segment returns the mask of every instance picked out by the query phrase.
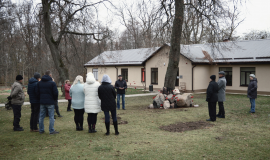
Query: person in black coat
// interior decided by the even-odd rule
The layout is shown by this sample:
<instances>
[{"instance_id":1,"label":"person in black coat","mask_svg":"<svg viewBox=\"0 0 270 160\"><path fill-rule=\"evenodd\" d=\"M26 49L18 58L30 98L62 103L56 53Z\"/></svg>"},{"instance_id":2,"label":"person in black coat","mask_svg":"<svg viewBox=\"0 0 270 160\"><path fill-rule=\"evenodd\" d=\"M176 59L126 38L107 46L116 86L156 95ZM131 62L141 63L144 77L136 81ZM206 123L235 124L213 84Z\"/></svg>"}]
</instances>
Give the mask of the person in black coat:
<instances>
[{"instance_id":1,"label":"person in black coat","mask_svg":"<svg viewBox=\"0 0 270 160\"><path fill-rule=\"evenodd\" d=\"M207 121L214 121L212 122L216 121L216 106L218 99L218 85L215 81L216 77L217 76L213 75L211 76L210 77L210 81L209 85L207 89L207 96L206 100L208 103L208 107L210 119L207 119Z\"/></svg>"},{"instance_id":2,"label":"person in black coat","mask_svg":"<svg viewBox=\"0 0 270 160\"><path fill-rule=\"evenodd\" d=\"M250 98L251 108L252 109L248 112L252 113L255 113L255 107L256 105L255 100L257 97L257 79L254 74L250 74L250 82L248 86L247 97Z\"/></svg>"},{"instance_id":3,"label":"person in black coat","mask_svg":"<svg viewBox=\"0 0 270 160\"><path fill-rule=\"evenodd\" d=\"M111 112L111 114L113 121L115 131L115 135L119 135L118 128L118 124L116 114L116 101L115 103L116 93L114 88L111 84L112 81L111 80L109 76L105 74L102 79L102 83L99 87L98 90L98 94L99 98L101 101L101 110L104 112L105 116L105 124L107 132L106 135L109 135L110 133L110 116L109 112Z\"/></svg>"},{"instance_id":4,"label":"person in black coat","mask_svg":"<svg viewBox=\"0 0 270 160\"><path fill-rule=\"evenodd\" d=\"M34 75L34 77L30 78L29 81L27 89L27 93L28 93L31 105L31 110L30 127L30 131L33 132L39 132L39 130L37 126L40 110L40 101L38 97L35 92L35 87L36 89L37 84L41 77L39 73L36 72Z\"/></svg>"},{"instance_id":5,"label":"person in black coat","mask_svg":"<svg viewBox=\"0 0 270 160\"><path fill-rule=\"evenodd\" d=\"M122 109L125 110L125 90L127 87L126 81L124 79L123 81L122 75L119 75L118 78L119 78L115 83L115 87L117 90L117 108L120 109L120 96L122 96Z\"/></svg>"}]
</instances>

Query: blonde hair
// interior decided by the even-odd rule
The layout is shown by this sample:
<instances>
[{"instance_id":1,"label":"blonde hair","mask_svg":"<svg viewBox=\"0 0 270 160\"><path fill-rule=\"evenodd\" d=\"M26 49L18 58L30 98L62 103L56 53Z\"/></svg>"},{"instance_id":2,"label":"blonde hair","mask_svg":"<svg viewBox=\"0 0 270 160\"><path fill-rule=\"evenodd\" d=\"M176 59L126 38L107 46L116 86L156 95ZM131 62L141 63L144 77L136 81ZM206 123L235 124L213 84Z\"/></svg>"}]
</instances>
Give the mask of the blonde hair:
<instances>
[{"instance_id":1,"label":"blonde hair","mask_svg":"<svg viewBox=\"0 0 270 160\"><path fill-rule=\"evenodd\" d=\"M73 83L73 85L76 85L78 82L79 80L81 84L84 84L83 79L84 78L80 75L78 75L75 79Z\"/></svg>"}]
</instances>

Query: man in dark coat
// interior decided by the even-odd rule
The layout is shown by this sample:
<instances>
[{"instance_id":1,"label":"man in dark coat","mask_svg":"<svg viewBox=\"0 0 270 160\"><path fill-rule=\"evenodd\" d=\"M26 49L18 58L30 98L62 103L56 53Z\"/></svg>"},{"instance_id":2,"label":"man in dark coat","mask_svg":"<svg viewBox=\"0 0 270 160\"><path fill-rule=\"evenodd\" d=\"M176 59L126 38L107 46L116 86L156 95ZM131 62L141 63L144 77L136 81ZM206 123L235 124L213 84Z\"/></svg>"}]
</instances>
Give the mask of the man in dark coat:
<instances>
[{"instance_id":1,"label":"man in dark coat","mask_svg":"<svg viewBox=\"0 0 270 160\"><path fill-rule=\"evenodd\" d=\"M51 76L50 78L51 73L50 71L46 71L45 75L42 77L41 81L37 83L37 86L35 91L37 95L40 99L40 110L39 125L40 129L39 130L40 134L42 134L45 132L44 129L44 120L46 113L46 109L48 109L49 119L50 119L49 130L50 134L56 134L60 133L56 131L54 129L54 112L55 102L58 98L58 90L55 82L53 82Z\"/></svg>"},{"instance_id":2,"label":"man in dark coat","mask_svg":"<svg viewBox=\"0 0 270 160\"><path fill-rule=\"evenodd\" d=\"M216 104L218 100L218 85L215 81L216 77L217 76L213 75L211 76L210 77L210 81L209 85L207 89L207 96L206 100L208 103L208 107L210 119L207 119L207 121L214 121L212 122L216 121Z\"/></svg>"},{"instance_id":3,"label":"man in dark coat","mask_svg":"<svg viewBox=\"0 0 270 160\"><path fill-rule=\"evenodd\" d=\"M224 101L226 100L225 95L226 97L226 86L227 82L225 77L225 73L224 71L220 71L219 74L219 79L217 83L218 83L218 101L219 111L217 115L215 115L219 118L225 118L225 116Z\"/></svg>"},{"instance_id":4,"label":"man in dark coat","mask_svg":"<svg viewBox=\"0 0 270 160\"><path fill-rule=\"evenodd\" d=\"M120 109L120 96L122 96L122 109L125 110L125 90L127 87L126 81L122 79L122 76L120 75L117 77L119 78L115 83L115 87L117 90L117 108Z\"/></svg>"},{"instance_id":5,"label":"man in dark coat","mask_svg":"<svg viewBox=\"0 0 270 160\"><path fill-rule=\"evenodd\" d=\"M37 129L37 124L40 111L40 102L39 98L36 94L35 91L35 87L36 89L37 84L41 77L39 73L36 72L34 75L34 77L30 78L29 81L27 89L27 93L28 93L31 105L31 110L30 127L30 131L33 132L39 132L38 127Z\"/></svg>"},{"instance_id":6,"label":"man in dark coat","mask_svg":"<svg viewBox=\"0 0 270 160\"><path fill-rule=\"evenodd\" d=\"M111 80L109 76L105 74L102 79L102 83L99 87L98 90L98 94L99 98L101 101L101 108L105 115L105 124L107 132L106 135L109 135L110 133L110 116L109 112L111 112L112 117L115 131L115 135L119 135L118 128L118 124L116 114L116 101L115 103L116 93L114 88L111 84Z\"/></svg>"},{"instance_id":7,"label":"man in dark coat","mask_svg":"<svg viewBox=\"0 0 270 160\"><path fill-rule=\"evenodd\" d=\"M25 98L25 94L24 94L22 82L23 78L21 75L17 75L16 77L16 81L14 82L12 86L11 91L10 97L12 98L11 101L12 106L13 110L14 117L13 126L14 126L13 130L16 131L24 131L23 127L20 127L20 123L21 113L21 108L24 102Z\"/></svg>"},{"instance_id":8,"label":"man in dark coat","mask_svg":"<svg viewBox=\"0 0 270 160\"><path fill-rule=\"evenodd\" d=\"M255 113L255 109L256 103L255 105L255 100L257 97L257 79L254 74L250 74L250 82L248 87L247 96L249 99L250 97L251 108L250 113Z\"/></svg>"}]
</instances>

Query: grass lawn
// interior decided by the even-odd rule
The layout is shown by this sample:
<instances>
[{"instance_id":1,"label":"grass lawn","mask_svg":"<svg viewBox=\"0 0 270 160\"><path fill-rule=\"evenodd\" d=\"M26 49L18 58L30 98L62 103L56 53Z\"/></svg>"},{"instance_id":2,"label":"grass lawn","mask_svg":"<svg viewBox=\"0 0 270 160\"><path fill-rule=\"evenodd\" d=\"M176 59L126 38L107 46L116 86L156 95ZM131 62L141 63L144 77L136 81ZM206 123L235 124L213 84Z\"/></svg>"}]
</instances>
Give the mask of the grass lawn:
<instances>
[{"instance_id":1,"label":"grass lawn","mask_svg":"<svg viewBox=\"0 0 270 160\"><path fill-rule=\"evenodd\" d=\"M29 126L30 110L29 106L23 106L22 112L21 125L26 130L22 132L13 132L12 125L13 118L12 111L7 111L2 107L0 110L0 159L96 159L136 159L140 160L145 159L186 159L195 160L199 159L206 160L226 159L230 160L235 159L261 160L270 159L270 116L270 98L258 96L257 105L255 114L248 113L250 107L249 100L243 95L227 95L227 100L225 103L226 119L219 119L215 122L208 122L215 125L204 129L181 132L170 132L161 130L159 126L173 124L178 122L205 121L208 117L207 103L205 101L205 94L194 95L194 102L201 106L198 108L193 108L171 109L167 110L159 109L145 109L152 101L152 96L126 98L126 111L122 110L116 111L123 121L128 121L128 124L123 125L119 125L120 136L115 136L113 126L111 126L111 136L105 136L105 126L102 119L104 117L103 113L98 114L97 133L91 134L87 132L86 114L85 113L84 131L79 132L75 130L75 125L73 121L74 112L66 112L67 103L60 103L60 112L64 117L55 119L55 129L61 132L57 135L48 135L48 118L45 118L45 134L33 133L29 132Z\"/></svg>"}]
</instances>

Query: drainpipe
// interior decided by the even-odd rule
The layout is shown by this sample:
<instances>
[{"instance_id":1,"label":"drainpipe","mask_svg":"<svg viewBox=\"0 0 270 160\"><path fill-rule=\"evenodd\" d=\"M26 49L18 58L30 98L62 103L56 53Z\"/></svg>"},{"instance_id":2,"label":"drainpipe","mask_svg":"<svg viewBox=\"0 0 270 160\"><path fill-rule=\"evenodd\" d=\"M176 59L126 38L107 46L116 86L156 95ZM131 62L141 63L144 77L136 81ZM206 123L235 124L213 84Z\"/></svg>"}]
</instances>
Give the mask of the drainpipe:
<instances>
[{"instance_id":1,"label":"drainpipe","mask_svg":"<svg viewBox=\"0 0 270 160\"><path fill-rule=\"evenodd\" d=\"M194 86L193 88L194 78L194 69L196 66L195 64L192 68L192 92L194 92Z\"/></svg>"}]
</instances>

